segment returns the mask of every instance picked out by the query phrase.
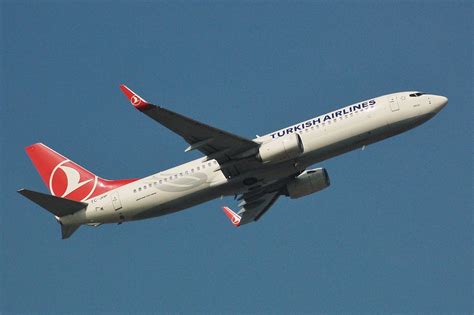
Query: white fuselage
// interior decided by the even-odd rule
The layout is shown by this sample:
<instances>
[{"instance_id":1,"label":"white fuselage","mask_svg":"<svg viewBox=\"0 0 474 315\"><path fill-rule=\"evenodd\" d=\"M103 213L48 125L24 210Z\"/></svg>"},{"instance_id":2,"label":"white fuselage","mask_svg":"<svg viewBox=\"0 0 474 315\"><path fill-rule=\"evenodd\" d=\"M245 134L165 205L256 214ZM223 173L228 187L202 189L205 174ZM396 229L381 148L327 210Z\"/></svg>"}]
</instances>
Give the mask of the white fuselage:
<instances>
[{"instance_id":1,"label":"white fuselage","mask_svg":"<svg viewBox=\"0 0 474 315\"><path fill-rule=\"evenodd\" d=\"M276 163L262 164L262 168L231 178L226 178L215 160L207 160L203 157L141 179L88 200L87 208L72 215L61 217L61 222L68 224L87 224L118 223L163 215L185 209L218 197L245 193L251 187L243 183L245 178L256 178L261 183L270 183L280 178L297 174L313 164L400 133L419 125L431 118L447 103L443 96L430 95L412 96L414 92L400 92L363 101L288 127L255 139L259 143L265 143L298 132L304 147L304 152L296 158Z\"/></svg>"}]
</instances>

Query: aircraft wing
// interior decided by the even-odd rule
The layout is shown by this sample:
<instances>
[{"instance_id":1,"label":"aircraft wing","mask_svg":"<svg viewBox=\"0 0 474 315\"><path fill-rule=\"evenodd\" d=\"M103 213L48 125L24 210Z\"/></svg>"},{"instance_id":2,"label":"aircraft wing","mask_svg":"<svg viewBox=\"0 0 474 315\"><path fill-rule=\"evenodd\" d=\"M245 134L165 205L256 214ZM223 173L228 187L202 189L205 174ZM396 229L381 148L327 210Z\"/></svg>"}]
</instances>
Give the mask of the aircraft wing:
<instances>
[{"instance_id":1,"label":"aircraft wing","mask_svg":"<svg viewBox=\"0 0 474 315\"><path fill-rule=\"evenodd\" d=\"M256 221L258 221L276 201L280 195L284 194L284 188L286 185L293 177L287 177L270 184L263 186L253 188L252 190L241 195L236 199L241 201L238 205L240 209L236 214L227 207L224 207L224 211L231 220L234 225L238 226Z\"/></svg>"},{"instance_id":2,"label":"aircraft wing","mask_svg":"<svg viewBox=\"0 0 474 315\"><path fill-rule=\"evenodd\" d=\"M198 150L205 154L209 159L215 159L219 162L224 173L227 177L240 173L242 170L235 169L238 160L254 155L258 150L259 144L253 141L197 121L159 106L154 105L146 101L137 94L124 85L121 85L122 92L127 96L134 107L151 118L182 137L190 146L184 151Z\"/></svg>"},{"instance_id":3,"label":"aircraft wing","mask_svg":"<svg viewBox=\"0 0 474 315\"><path fill-rule=\"evenodd\" d=\"M256 195L250 195L244 194L242 201L239 205L240 209L237 214L241 216L240 225L250 223L259 220L262 215L275 203L279 196L281 192L278 191Z\"/></svg>"}]
</instances>

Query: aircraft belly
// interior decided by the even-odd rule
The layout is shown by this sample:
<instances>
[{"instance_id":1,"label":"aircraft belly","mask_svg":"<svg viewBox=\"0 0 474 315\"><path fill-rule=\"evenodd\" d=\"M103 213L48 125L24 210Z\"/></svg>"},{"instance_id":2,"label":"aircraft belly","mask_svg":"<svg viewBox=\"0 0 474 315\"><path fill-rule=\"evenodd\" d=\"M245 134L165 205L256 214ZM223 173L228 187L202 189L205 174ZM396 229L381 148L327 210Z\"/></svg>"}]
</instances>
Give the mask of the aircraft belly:
<instances>
[{"instance_id":1,"label":"aircraft belly","mask_svg":"<svg viewBox=\"0 0 474 315\"><path fill-rule=\"evenodd\" d=\"M391 123L391 128L393 135L399 134L406 131L416 127L424 123L433 117L434 117L434 113L428 113L430 114L426 114L407 118L402 119Z\"/></svg>"}]
</instances>

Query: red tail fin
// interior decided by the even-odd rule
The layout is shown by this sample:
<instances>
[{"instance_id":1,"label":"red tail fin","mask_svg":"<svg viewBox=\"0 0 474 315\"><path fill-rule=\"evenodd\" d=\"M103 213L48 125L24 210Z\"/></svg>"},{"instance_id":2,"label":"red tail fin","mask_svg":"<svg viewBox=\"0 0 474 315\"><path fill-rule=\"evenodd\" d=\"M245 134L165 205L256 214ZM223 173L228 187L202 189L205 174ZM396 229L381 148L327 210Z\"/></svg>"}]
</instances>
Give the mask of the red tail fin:
<instances>
[{"instance_id":1,"label":"red tail fin","mask_svg":"<svg viewBox=\"0 0 474 315\"><path fill-rule=\"evenodd\" d=\"M99 177L41 143L37 143L25 148L26 152L30 158L52 195L78 201L83 201L136 180L135 179L112 181L106 180Z\"/></svg>"}]
</instances>

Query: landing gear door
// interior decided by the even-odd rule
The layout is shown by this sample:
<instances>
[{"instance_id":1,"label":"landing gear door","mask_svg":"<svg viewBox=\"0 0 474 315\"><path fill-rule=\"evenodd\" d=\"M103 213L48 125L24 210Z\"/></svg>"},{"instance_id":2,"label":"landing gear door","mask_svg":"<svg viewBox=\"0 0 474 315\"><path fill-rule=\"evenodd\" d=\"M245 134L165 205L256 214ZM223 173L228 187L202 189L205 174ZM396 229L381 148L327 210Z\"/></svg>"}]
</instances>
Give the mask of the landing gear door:
<instances>
[{"instance_id":1,"label":"landing gear door","mask_svg":"<svg viewBox=\"0 0 474 315\"><path fill-rule=\"evenodd\" d=\"M388 98L390 108L392 112L398 111L400 109L396 95L389 95Z\"/></svg>"},{"instance_id":2,"label":"landing gear door","mask_svg":"<svg viewBox=\"0 0 474 315\"><path fill-rule=\"evenodd\" d=\"M117 191L111 193L111 197L114 209L116 210L114 211L120 210L122 207L121 201L120 200L119 195Z\"/></svg>"}]
</instances>

